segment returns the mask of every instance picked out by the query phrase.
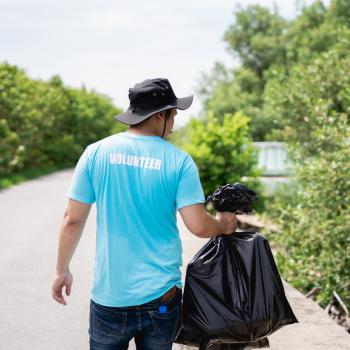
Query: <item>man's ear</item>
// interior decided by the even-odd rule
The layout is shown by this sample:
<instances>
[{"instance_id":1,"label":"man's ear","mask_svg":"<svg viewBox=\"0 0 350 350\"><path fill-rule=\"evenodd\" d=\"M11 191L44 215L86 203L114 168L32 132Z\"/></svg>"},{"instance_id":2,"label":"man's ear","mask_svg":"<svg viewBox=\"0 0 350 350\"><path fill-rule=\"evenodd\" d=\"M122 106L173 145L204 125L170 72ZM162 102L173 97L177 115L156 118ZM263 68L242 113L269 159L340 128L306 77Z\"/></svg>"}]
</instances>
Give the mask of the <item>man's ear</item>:
<instances>
[{"instance_id":1,"label":"man's ear","mask_svg":"<svg viewBox=\"0 0 350 350\"><path fill-rule=\"evenodd\" d=\"M159 111L161 112L157 112L156 115L157 118L163 119L164 116L165 118L165 111Z\"/></svg>"}]
</instances>

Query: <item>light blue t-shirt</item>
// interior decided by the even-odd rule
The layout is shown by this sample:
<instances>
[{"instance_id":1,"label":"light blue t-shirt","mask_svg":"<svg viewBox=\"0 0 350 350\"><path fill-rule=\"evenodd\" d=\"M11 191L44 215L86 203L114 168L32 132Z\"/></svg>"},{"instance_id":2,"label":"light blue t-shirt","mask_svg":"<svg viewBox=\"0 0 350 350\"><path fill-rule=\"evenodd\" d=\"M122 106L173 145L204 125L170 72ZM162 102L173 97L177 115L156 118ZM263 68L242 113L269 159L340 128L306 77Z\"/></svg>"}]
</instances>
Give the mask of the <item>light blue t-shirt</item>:
<instances>
[{"instance_id":1,"label":"light blue t-shirt","mask_svg":"<svg viewBox=\"0 0 350 350\"><path fill-rule=\"evenodd\" d=\"M190 155L179 149L159 136L138 135L127 132L122 132L105 138L86 147L76 166L68 193L68 197L81 202L91 204L96 202L97 214L96 251L91 299L101 305L118 307L139 305L159 297L174 285L182 288L180 267L182 263L182 247L176 222L176 213L179 208L189 205L206 202L196 165Z\"/></svg>"}]
</instances>

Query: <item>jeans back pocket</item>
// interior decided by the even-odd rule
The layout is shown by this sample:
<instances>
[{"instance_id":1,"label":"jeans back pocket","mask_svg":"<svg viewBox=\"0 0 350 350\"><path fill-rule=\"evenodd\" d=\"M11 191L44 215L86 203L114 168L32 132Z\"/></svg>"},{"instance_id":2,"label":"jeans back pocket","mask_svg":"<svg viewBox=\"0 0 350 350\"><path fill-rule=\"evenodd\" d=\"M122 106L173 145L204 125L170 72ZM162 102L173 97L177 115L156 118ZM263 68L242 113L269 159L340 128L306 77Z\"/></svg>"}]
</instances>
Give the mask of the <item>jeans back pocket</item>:
<instances>
[{"instance_id":1,"label":"jeans back pocket","mask_svg":"<svg viewBox=\"0 0 350 350\"><path fill-rule=\"evenodd\" d=\"M156 338L161 342L168 342L173 341L179 324L180 314L180 307L181 306L177 305L170 310L165 312L155 311L149 311L152 322L153 328L152 335Z\"/></svg>"},{"instance_id":2,"label":"jeans back pocket","mask_svg":"<svg viewBox=\"0 0 350 350\"><path fill-rule=\"evenodd\" d=\"M89 332L91 337L96 341L105 344L111 344L115 342L116 338L124 335L127 321L127 312L119 311L112 307L104 306L96 303L92 301L91 303L90 324L90 328Z\"/></svg>"}]
</instances>

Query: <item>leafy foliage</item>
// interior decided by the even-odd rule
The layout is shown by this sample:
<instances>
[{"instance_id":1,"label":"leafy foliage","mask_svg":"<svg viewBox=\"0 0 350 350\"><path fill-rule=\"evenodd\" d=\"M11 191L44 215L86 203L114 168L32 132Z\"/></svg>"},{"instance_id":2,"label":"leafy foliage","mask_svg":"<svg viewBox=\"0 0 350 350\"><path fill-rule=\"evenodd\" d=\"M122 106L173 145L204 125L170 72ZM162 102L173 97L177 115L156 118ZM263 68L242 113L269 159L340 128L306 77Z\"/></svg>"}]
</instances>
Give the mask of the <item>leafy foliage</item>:
<instances>
[{"instance_id":1,"label":"leafy foliage","mask_svg":"<svg viewBox=\"0 0 350 350\"><path fill-rule=\"evenodd\" d=\"M48 82L30 79L22 69L4 62L0 64L0 177L10 176L28 169L51 167L66 167L74 164L86 145L124 128L120 125L116 126L112 116L119 111L106 96L84 89L74 89L65 86L59 76L52 77Z\"/></svg>"},{"instance_id":2,"label":"leafy foliage","mask_svg":"<svg viewBox=\"0 0 350 350\"><path fill-rule=\"evenodd\" d=\"M348 0L332 0L328 7L321 1L315 1L309 6L304 6L295 20L284 20L274 11L255 5L237 9L234 14L234 21L225 34L225 40L232 55L240 60L240 65L233 68L217 63L210 74L204 75L199 90L203 97L205 113L214 113L221 121L225 113L235 113L241 111L250 118L250 133L254 140L280 140L286 142L294 165L294 184L276 195L275 202L268 207L267 214L274 217L281 229L281 234L269 236L276 247L278 264L284 278L298 288L306 292L316 285L322 287L318 301L325 306L335 289L350 306L350 240L349 235L350 201L350 144L349 116L350 109L350 13Z\"/></svg>"},{"instance_id":3,"label":"leafy foliage","mask_svg":"<svg viewBox=\"0 0 350 350\"><path fill-rule=\"evenodd\" d=\"M306 291L317 285L322 288L318 299L324 307L335 289L346 303L350 305L350 240L348 223L350 216L350 135L349 116L350 108L349 91L350 81L347 73L349 68L350 38L348 29L342 29L343 37L333 49L318 56L306 66L296 66L284 82L275 83L275 89L271 94L270 102L273 113L288 114L285 132L288 137L290 153L294 160L295 180L299 185L286 201L285 196L277 196L276 202L269 210L281 227L281 234L270 238L279 246L277 257L279 266L284 277L296 287Z\"/></svg>"},{"instance_id":4,"label":"leafy foliage","mask_svg":"<svg viewBox=\"0 0 350 350\"><path fill-rule=\"evenodd\" d=\"M283 34L288 22L278 15L261 6L251 5L245 9L241 8L236 9L234 22L226 32L224 38L233 57L240 59L241 66L237 68L226 68L223 64L217 63L210 74L204 75L198 89L204 100L205 110L214 112L220 120L224 113L234 113L240 111L251 118L250 132L255 140L263 140L270 129L276 128L274 121L263 118L261 111L263 93L265 84L265 72L275 63L283 64L285 60L285 44L283 40Z\"/></svg>"},{"instance_id":5,"label":"leafy foliage","mask_svg":"<svg viewBox=\"0 0 350 350\"><path fill-rule=\"evenodd\" d=\"M183 146L183 149L189 153L193 158L197 165L206 197L214 192L216 188L224 184L238 182L243 182L253 189L261 191L259 184L254 178L259 174L256 168L257 159L256 152L248 135L248 125L249 119L241 113L234 114L225 114L221 123L214 114L207 114L205 123L197 119L192 119L189 124L189 142Z\"/></svg>"},{"instance_id":6,"label":"leafy foliage","mask_svg":"<svg viewBox=\"0 0 350 350\"><path fill-rule=\"evenodd\" d=\"M243 67L250 70L263 79L264 71L274 64L279 61L283 63L285 51L285 45L283 41L283 32L286 27L286 21L276 13L272 13L267 9L258 5L250 5L246 9L240 8L235 12L235 21L226 32L224 38L233 54L238 54Z\"/></svg>"},{"instance_id":7,"label":"leafy foliage","mask_svg":"<svg viewBox=\"0 0 350 350\"><path fill-rule=\"evenodd\" d=\"M233 113L240 111L251 118L250 133L255 141L268 140L277 140L284 141L288 136L283 133L288 118L277 113L272 116L270 112L266 107L266 98L274 96L269 93L274 82L278 91L279 84L293 74L294 66L304 66L316 59L319 55L328 51L341 40L342 35L340 28L350 24L344 15L348 10L341 13L341 9L345 6L342 0L333 0L330 7L326 8L321 1L316 1L308 7L303 7L299 16L293 21L284 20L276 11L272 11L258 5L253 5L236 9L233 23L226 32L224 38L230 52L235 59L239 58L240 66L232 68L217 62L209 74L204 74L198 89L203 98L205 111L212 111L220 119L223 113Z\"/></svg>"},{"instance_id":8,"label":"leafy foliage","mask_svg":"<svg viewBox=\"0 0 350 350\"><path fill-rule=\"evenodd\" d=\"M284 129L284 138L297 147L304 157L315 154L319 150L326 152L334 148L333 135L328 133L334 128L338 128L339 118L343 112L349 116L350 108L350 95L349 91L350 77L348 73L350 69L349 55L350 51L350 30L346 28L337 29L337 43L333 49L319 55L307 65L303 64L295 65L286 76L284 72L275 72L274 76L267 84L265 91L265 102L264 107L266 115L273 119L283 119Z\"/></svg>"},{"instance_id":9,"label":"leafy foliage","mask_svg":"<svg viewBox=\"0 0 350 350\"><path fill-rule=\"evenodd\" d=\"M337 291L348 305L350 304L350 241L348 222L350 218L350 182L349 178L350 166L350 144L343 139L345 132L338 130L333 133L333 137L338 139L339 147L331 152L326 152L320 157L309 159L308 165L297 167L296 178L299 183L299 190L293 193L293 200L281 201L279 196L269 212L281 226L281 233L277 235L271 235L271 239L278 248L277 259L278 265L284 278L298 288L306 292L317 286L321 286L321 292L318 299L324 307L330 299L333 290ZM350 135L348 126L344 125L348 138Z\"/></svg>"}]
</instances>

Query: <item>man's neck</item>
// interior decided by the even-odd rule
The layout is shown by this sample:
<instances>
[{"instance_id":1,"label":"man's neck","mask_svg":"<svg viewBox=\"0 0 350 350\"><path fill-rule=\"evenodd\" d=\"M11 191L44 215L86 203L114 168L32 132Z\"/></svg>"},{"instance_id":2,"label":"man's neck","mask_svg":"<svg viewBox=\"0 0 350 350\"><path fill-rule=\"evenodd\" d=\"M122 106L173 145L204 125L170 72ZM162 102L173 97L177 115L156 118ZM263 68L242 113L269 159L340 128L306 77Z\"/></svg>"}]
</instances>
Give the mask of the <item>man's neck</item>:
<instances>
[{"instance_id":1,"label":"man's neck","mask_svg":"<svg viewBox=\"0 0 350 350\"><path fill-rule=\"evenodd\" d=\"M127 131L129 133L138 135L151 136L160 136L149 130L145 130L136 128L129 127Z\"/></svg>"}]
</instances>

